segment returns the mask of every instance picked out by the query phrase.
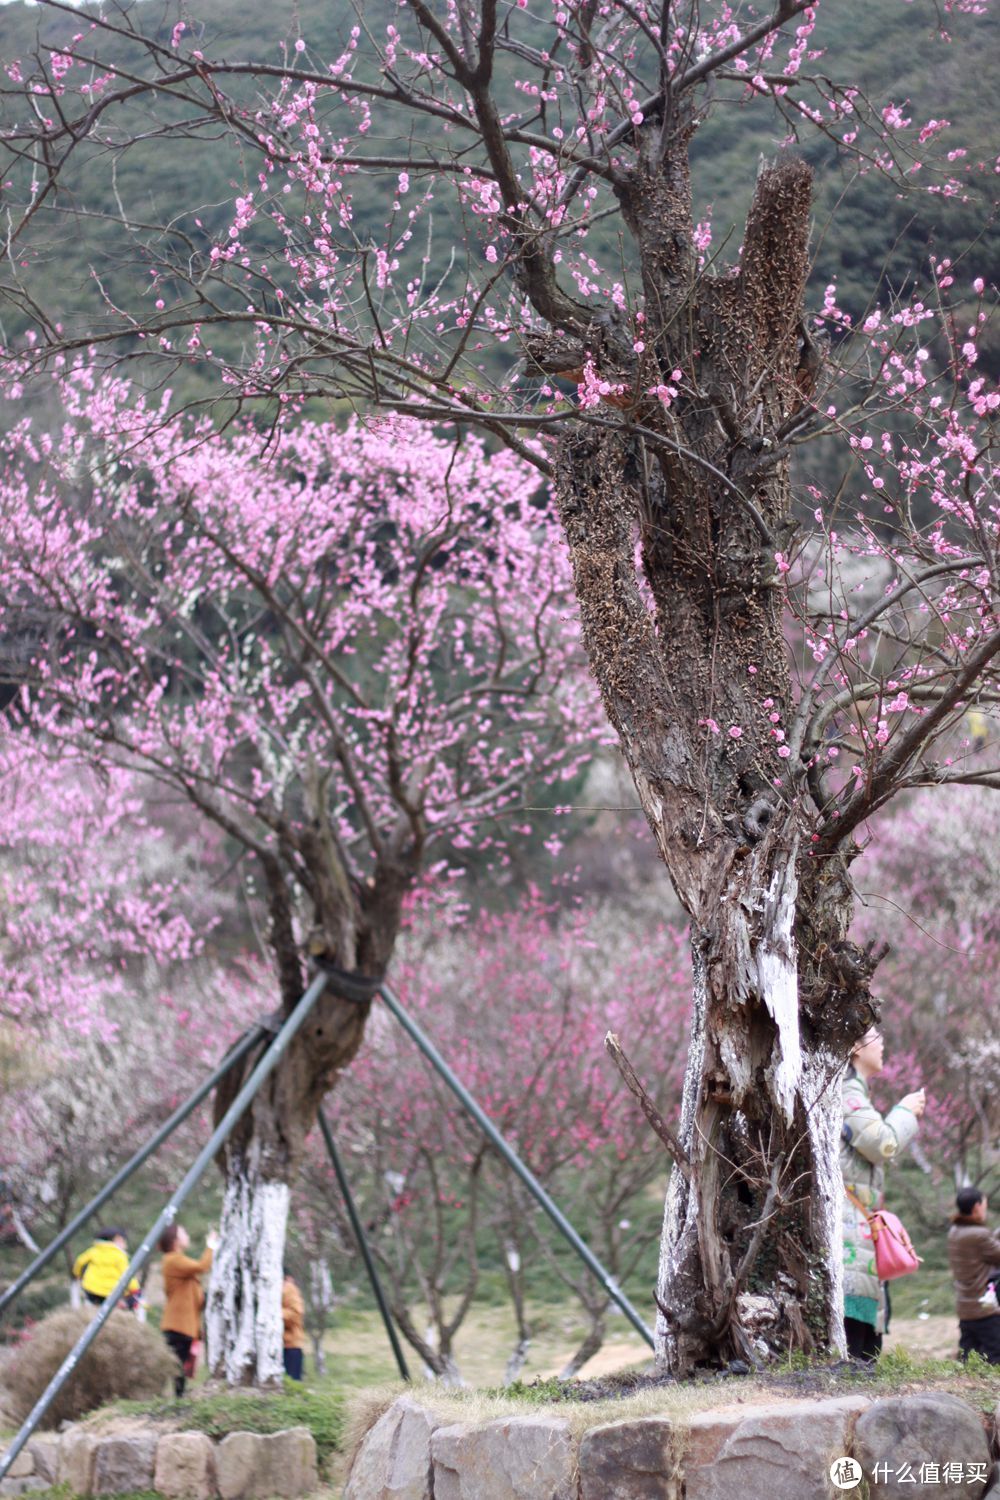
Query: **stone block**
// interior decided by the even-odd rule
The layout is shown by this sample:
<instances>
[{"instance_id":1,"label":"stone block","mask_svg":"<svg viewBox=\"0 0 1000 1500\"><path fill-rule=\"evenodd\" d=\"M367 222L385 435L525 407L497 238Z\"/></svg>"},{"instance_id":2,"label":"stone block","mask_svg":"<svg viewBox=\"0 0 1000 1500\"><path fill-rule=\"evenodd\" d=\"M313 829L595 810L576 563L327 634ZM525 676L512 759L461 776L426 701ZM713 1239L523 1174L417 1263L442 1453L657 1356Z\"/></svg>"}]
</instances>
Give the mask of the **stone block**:
<instances>
[{"instance_id":1,"label":"stone block","mask_svg":"<svg viewBox=\"0 0 1000 1500\"><path fill-rule=\"evenodd\" d=\"M666 1418L650 1417L633 1420L625 1420L590 1429L581 1440L579 1456L579 1500L679 1500L682 1493L677 1438L671 1422Z\"/></svg>"},{"instance_id":2,"label":"stone block","mask_svg":"<svg viewBox=\"0 0 1000 1500\"><path fill-rule=\"evenodd\" d=\"M163 1435L157 1444L154 1473L153 1488L168 1500L212 1500L216 1496L214 1446L205 1434L198 1432L182 1432Z\"/></svg>"},{"instance_id":3,"label":"stone block","mask_svg":"<svg viewBox=\"0 0 1000 1500\"><path fill-rule=\"evenodd\" d=\"M32 1438L27 1445L27 1451L31 1453L34 1460L35 1472L52 1485L57 1483L60 1441L56 1435L43 1435Z\"/></svg>"},{"instance_id":4,"label":"stone block","mask_svg":"<svg viewBox=\"0 0 1000 1500\"><path fill-rule=\"evenodd\" d=\"M462 1425L438 1428L431 1437L434 1500L576 1500L577 1491L575 1474L576 1446L567 1423L563 1419L539 1416L506 1418L475 1428Z\"/></svg>"},{"instance_id":5,"label":"stone block","mask_svg":"<svg viewBox=\"0 0 1000 1500\"><path fill-rule=\"evenodd\" d=\"M36 1473L34 1458L26 1445L17 1456L7 1471L7 1477L12 1479L25 1477Z\"/></svg>"},{"instance_id":6,"label":"stone block","mask_svg":"<svg viewBox=\"0 0 1000 1500\"><path fill-rule=\"evenodd\" d=\"M154 1433L106 1437L98 1441L95 1449L92 1486L94 1495L117 1494L152 1489L157 1441Z\"/></svg>"},{"instance_id":7,"label":"stone block","mask_svg":"<svg viewBox=\"0 0 1000 1500\"><path fill-rule=\"evenodd\" d=\"M315 1441L307 1428L296 1428L273 1434L233 1433L224 1438L215 1450L215 1466L218 1491L223 1500L289 1500L293 1497L309 1494L318 1484Z\"/></svg>"},{"instance_id":8,"label":"stone block","mask_svg":"<svg viewBox=\"0 0 1000 1500\"><path fill-rule=\"evenodd\" d=\"M696 1414L689 1420L683 1463L685 1500L781 1500L795 1500L841 1494L829 1480L829 1466L835 1458L847 1454L851 1422L870 1405L867 1396L849 1397L730 1407Z\"/></svg>"},{"instance_id":9,"label":"stone block","mask_svg":"<svg viewBox=\"0 0 1000 1500\"><path fill-rule=\"evenodd\" d=\"M438 1419L407 1395L394 1401L367 1433L354 1460L342 1500L432 1500L431 1435L440 1424Z\"/></svg>"},{"instance_id":10,"label":"stone block","mask_svg":"<svg viewBox=\"0 0 1000 1500\"><path fill-rule=\"evenodd\" d=\"M990 1481L990 1451L982 1420L964 1401L947 1393L927 1392L875 1401L857 1421L851 1453L861 1463L873 1500L981 1500ZM985 1474L981 1480L968 1482L969 1466L975 1466Z\"/></svg>"},{"instance_id":11,"label":"stone block","mask_svg":"<svg viewBox=\"0 0 1000 1500\"><path fill-rule=\"evenodd\" d=\"M87 1496L92 1493L95 1451L98 1440L89 1432L71 1429L63 1433L59 1441L58 1462L58 1483L67 1486L72 1495Z\"/></svg>"},{"instance_id":12,"label":"stone block","mask_svg":"<svg viewBox=\"0 0 1000 1500\"><path fill-rule=\"evenodd\" d=\"M255 1487L256 1477L262 1472L264 1460L263 1436L248 1432L230 1433L217 1445L215 1455L216 1480L221 1500L242 1500L260 1493Z\"/></svg>"},{"instance_id":13,"label":"stone block","mask_svg":"<svg viewBox=\"0 0 1000 1500\"><path fill-rule=\"evenodd\" d=\"M0 1484L0 1496L18 1496L33 1491L45 1490L50 1487L49 1482L38 1474L33 1474L14 1478L6 1477Z\"/></svg>"}]
</instances>

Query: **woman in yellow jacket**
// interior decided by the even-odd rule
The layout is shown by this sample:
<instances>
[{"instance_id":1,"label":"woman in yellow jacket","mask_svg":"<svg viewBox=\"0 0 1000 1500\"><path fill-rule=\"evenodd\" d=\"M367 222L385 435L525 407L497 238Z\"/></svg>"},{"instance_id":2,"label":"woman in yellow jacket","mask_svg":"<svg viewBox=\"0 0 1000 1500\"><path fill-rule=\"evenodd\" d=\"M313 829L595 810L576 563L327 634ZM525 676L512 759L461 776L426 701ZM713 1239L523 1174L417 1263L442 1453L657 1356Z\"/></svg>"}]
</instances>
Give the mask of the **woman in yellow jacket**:
<instances>
[{"instance_id":1,"label":"woman in yellow jacket","mask_svg":"<svg viewBox=\"0 0 1000 1500\"><path fill-rule=\"evenodd\" d=\"M100 1231L94 1244L76 1258L73 1268L73 1277L80 1280L83 1295L92 1303L101 1305L118 1283L128 1266L127 1237L122 1228L108 1228ZM130 1309L136 1305L140 1289L138 1281L134 1278L128 1283L123 1300Z\"/></svg>"},{"instance_id":2,"label":"woman in yellow jacket","mask_svg":"<svg viewBox=\"0 0 1000 1500\"><path fill-rule=\"evenodd\" d=\"M217 1237L213 1232L208 1235L205 1250L197 1260L184 1254L191 1241L185 1228L172 1224L161 1237L158 1245L163 1255L162 1270L165 1299L161 1328L167 1343L178 1358L180 1369L175 1379L175 1393L178 1399L183 1397L187 1375L193 1374L192 1346L200 1335L202 1307L205 1299L199 1278L210 1269Z\"/></svg>"}]
</instances>

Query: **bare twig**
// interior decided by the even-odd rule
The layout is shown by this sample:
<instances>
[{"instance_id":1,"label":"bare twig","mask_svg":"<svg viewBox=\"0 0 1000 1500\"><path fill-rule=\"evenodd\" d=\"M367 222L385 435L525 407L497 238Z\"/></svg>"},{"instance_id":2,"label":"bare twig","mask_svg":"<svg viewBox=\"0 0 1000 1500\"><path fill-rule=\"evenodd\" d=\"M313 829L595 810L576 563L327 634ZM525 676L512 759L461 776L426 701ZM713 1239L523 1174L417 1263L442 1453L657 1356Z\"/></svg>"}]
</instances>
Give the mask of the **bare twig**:
<instances>
[{"instance_id":1,"label":"bare twig","mask_svg":"<svg viewBox=\"0 0 1000 1500\"><path fill-rule=\"evenodd\" d=\"M675 1164L686 1180L690 1182L690 1162L680 1143L654 1105L622 1049L617 1035L610 1032L605 1036L605 1046L629 1090L637 1100L649 1124L672 1158Z\"/></svg>"}]
</instances>

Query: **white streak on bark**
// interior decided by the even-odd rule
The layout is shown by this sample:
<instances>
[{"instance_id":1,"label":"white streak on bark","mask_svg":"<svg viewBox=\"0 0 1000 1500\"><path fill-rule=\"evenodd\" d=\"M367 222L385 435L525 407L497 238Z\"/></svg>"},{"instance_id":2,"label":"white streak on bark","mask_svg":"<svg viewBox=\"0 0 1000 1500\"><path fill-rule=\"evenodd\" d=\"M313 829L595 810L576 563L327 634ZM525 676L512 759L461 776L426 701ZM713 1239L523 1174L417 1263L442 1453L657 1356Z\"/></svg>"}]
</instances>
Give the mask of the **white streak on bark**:
<instances>
[{"instance_id":1,"label":"white streak on bark","mask_svg":"<svg viewBox=\"0 0 1000 1500\"><path fill-rule=\"evenodd\" d=\"M698 1195L675 1166L671 1173L666 1196L659 1257L658 1292L660 1301L670 1306L670 1289L686 1257L692 1239L697 1239ZM701 1086L707 1006L707 978L704 957L696 945L692 947L693 984L689 1050L683 1088L681 1118L678 1134L679 1141L686 1153L690 1153ZM662 1312L658 1310L655 1331L657 1362L662 1365L672 1361L676 1352L672 1347L673 1337Z\"/></svg>"},{"instance_id":2,"label":"white streak on bark","mask_svg":"<svg viewBox=\"0 0 1000 1500\"><path fill-rule=\"evenodd\" d=\"M845 1357L846 1347L843 1320L843 1184L839 1161L839 1153L842 1118L841 1082L844 1065L830 1052L823 1050L812 1053L807 1059L802 1088L813 1163L813 1184L811 1208L814 1245L824 1265L819 1273L825 1282L827 1303L826 1315L830 1347Z\"/></svg>"},{"instance_id":3,"label":"white streak on bark","mask_svg":"<svg viewBox=\"0 0 1000 1500\"><path fill-rule=\"evenodd\" d=\"M280 1385L283 1375L283 1343L281 1310L282 1268L289 1199L288 1184L262 1181L245 1169L230 1171L225 1190L218 1251L213 1262L205 1318L209 1360L213 1375L224 1377L229 1385Z\"/></svg>"},{"instance_id":4,"label":"white streak on bark","mask_svg":"<svg viewBox=\"0 0 1000 1500\"><path fill-rule=\"evenodd\" d=\"M799 1026L796 946L793 933L797 893L795 866L796 849L794 845L788 857L773 874L767 900L767 910L770 920L756 951L756 963L759 992L777 1028L774 1060L769 1070L772 1095L782 1112L786 1124L792 1124L796 1099L803 1072L803 1062Z\"/></svg>"}]
</instances>

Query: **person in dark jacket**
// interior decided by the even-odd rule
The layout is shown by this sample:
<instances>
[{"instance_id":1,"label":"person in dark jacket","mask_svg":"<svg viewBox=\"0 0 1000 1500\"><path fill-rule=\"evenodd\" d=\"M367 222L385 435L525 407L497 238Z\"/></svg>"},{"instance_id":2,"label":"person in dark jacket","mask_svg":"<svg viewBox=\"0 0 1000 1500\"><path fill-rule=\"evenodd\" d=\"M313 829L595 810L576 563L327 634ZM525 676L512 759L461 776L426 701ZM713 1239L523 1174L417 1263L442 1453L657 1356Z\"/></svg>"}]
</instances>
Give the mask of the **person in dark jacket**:
<instances>
[{"instance_id":1,"label":"person in dark jacket","mask_svg":"<svg viewBox=\"0 0 1000 1500\"><path fill-rule=\"evenodd\" d=\"M973 1187L964 1187L957 1193L955 1214L948 1235L948 1254L955 1292L960 1334L960 1356L963 1360L974 1350L991 1364L1000 1365L1000 1306L991 1285L1000 1281L1000 1232L991 1230L986 1223L988 1200L980 1190Z\"/></svg>"}]
</instances>

